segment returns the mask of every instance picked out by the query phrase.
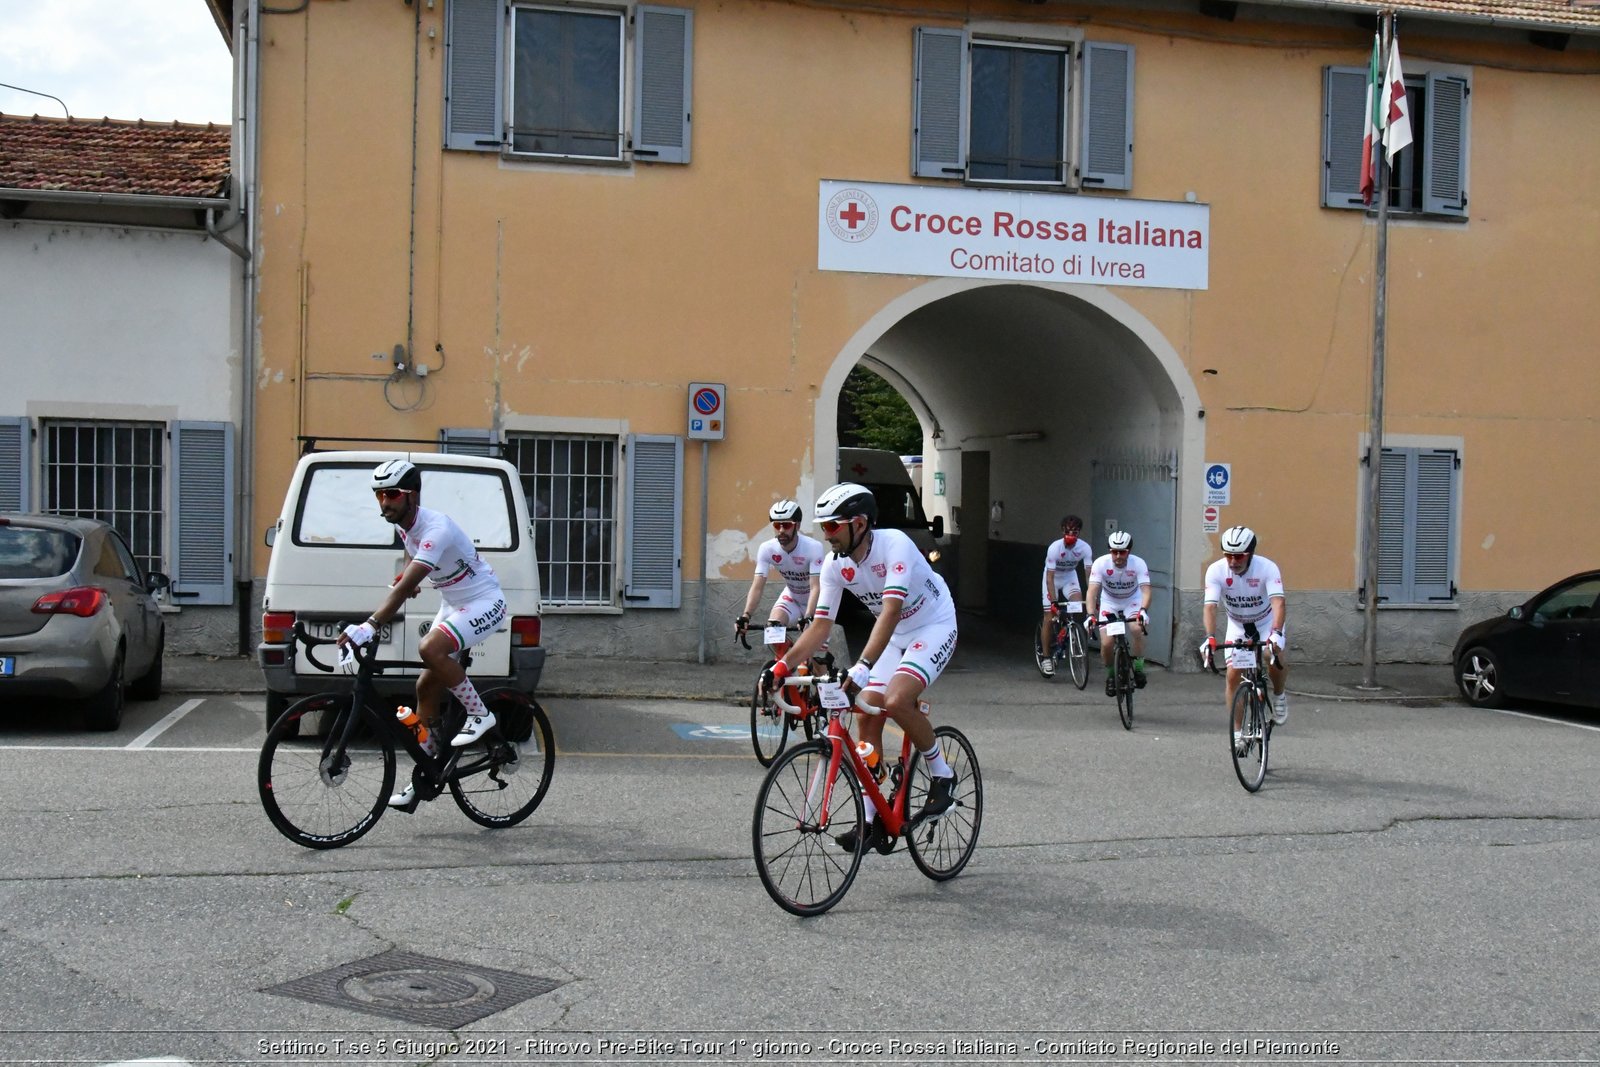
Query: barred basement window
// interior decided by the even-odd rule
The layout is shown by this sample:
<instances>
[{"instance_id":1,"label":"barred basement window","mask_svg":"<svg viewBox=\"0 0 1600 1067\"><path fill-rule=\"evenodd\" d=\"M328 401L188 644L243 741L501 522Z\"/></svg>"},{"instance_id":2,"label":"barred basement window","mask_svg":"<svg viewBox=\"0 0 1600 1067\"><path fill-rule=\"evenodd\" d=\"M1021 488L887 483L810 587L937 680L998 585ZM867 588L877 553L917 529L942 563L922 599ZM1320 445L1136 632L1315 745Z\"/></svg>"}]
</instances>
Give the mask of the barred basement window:
<instances>
[{"instance_id":1,"label":"barred basement window","mask_svg":"<svg viewBox=\"0 0 1600 1067\"><path fill-rule=\"evenodd\" d=\"M550 606L616 606L618 450L615 438L575 435L535 434L507 434L504 457L517 467L527 499L538 553L543 601Z\"/></svg>"},{"instance_id":2,"label":"barred basement window","mask_svg":"<svg viewBox=\"0 0 1600 1067\"><path fill-rule=\"evenodd\" d=\"M158 423L45 421L43 425L42 510L53 514L100 519L117 529L145 570L163 570L164 426Z\"/></svg>"}]
</instances>

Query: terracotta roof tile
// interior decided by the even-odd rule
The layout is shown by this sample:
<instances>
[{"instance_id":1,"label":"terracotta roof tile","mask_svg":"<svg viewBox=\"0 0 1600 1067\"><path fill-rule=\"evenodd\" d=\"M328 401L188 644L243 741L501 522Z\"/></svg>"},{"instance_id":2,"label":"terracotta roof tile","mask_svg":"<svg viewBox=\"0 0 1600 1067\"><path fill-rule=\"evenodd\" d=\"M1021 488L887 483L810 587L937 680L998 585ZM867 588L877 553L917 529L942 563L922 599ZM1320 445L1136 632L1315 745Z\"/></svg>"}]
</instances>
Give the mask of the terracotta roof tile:
<instances>
[{"instance_id":1,"label":"terracotta roof tile","mask_svg":"<svg viewBox=\"0 0 1600 1067\"><path fill-rule=\"evenodd\" d=\"M1315 5L1371 14L1379 7L1391 8L1402 16L1435 18L1472 23L1491 23L1510 29L1556 29L1580 33L1600 33L1600 0L1392 0L1379 4L1366 0L1312 0ZM1307 0L1266 0L1270 2L1295 6L1307 4Z\"/></svg>"},{"instance_id":2,"label":"terracotta roof tile","mask_svg":"<svg viewBox=\"0 0 1600 1067\"><path fill-rule=\"evenodd\" d=\"M215 198L224 196L229 172L231 127L212 124L150 123L144 121L61 119L40 116L26 117L0 115L0 188L7 188L180 197Z\"/></svg>"}]
</instances>

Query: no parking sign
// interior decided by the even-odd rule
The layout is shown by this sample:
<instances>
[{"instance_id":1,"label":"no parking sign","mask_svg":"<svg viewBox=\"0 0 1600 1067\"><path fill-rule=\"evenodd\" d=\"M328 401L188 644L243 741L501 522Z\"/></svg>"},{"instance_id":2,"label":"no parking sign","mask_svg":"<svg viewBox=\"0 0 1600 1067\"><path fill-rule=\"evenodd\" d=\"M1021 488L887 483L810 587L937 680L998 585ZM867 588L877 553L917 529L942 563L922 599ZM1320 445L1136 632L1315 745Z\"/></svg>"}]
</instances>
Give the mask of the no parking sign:
<instances>
[{"instance_id":1,"label":"no parking sign","mask_svg":"<svg viewBox=\"0 0 1600 1067\"><path fill-rule=\"evenodd\" d=\"M690 382L688 388L688 440L723 440L725 436L725 385L720 383Z\"/></svg>"}]
</instances>

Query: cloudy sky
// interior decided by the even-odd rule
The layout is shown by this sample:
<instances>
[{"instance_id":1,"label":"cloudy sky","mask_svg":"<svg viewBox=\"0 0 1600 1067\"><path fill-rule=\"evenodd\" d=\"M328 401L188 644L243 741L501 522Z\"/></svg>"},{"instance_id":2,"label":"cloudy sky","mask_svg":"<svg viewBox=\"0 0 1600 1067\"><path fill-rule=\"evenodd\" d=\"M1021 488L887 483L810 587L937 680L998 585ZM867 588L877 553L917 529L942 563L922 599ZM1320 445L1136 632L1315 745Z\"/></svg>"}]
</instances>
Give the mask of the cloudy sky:
<instances>
[{"instance_id":1,"label":"cloudy sky","mask_svg":"<svg viewBox=\"0 0 1600 1067\"><path fill-rule=\"evenodd\" d=\"M61 97L74 117L230 123L231 56L203 0L0 0L0 83ZM0 87L0 112L10 115L63 115L62 107L49 98Z\"/></svg>"}]
</instances>

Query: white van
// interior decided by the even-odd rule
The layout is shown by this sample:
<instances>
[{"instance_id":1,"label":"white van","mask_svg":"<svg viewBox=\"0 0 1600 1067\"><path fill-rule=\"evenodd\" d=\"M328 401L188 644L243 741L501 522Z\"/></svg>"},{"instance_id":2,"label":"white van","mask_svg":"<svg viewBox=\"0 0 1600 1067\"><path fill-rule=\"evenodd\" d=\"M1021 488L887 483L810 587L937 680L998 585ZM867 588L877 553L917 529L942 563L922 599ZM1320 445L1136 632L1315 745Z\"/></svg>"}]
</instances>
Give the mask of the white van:
<instances>
[{"instance_id":1,"label":"white van","mask_svg":"<svg viewBox=\"0 0 1600 1067\"><path fill-rule=\"evenodd\" d=\"M944 536L943 516L936 516L930 523L924 512L920 495L899 455L887 450L845 447L838 452L838 480L861 484L873 492L878 508L877 527L903 530L936 567L941 556L938 543Z\"/></svg>"},{"instance_id":2,"label":"white van","mask_svg":"<svg viewBox=\"0 0 1600 1067\"><path fill-rule=\"evenodd\" d=\"M272 550L267 572L258 659L266 675L268 728L297 696L347 687L350 679L321 671L307 661L303 648L290 655L290 634L297 621L320 637L335 637L341 625L363 620L379 605L407 562L393 526L383 519L370 488L371 471L382 461L403 457L421 469L421 504L450 516L467 532L500 581L509 608L507 625L472 650L471 676L480 689L510 685L533 696L543 667L538 562L525 498L516 468L504 460L456 454L373 451L332 451L304 454L296 466L278 522L266 534ZM419 644L438 610L440 597L426 581L401 615L381 628L379 658L417 660ZM414 692L414 670L387 672L374 680L381 693L401 696ZM331 650L317 650L321 662L334 662Z\"/></svg>"}]
</instances>

